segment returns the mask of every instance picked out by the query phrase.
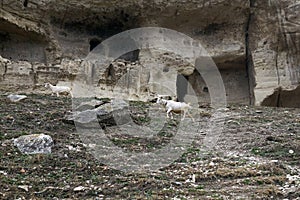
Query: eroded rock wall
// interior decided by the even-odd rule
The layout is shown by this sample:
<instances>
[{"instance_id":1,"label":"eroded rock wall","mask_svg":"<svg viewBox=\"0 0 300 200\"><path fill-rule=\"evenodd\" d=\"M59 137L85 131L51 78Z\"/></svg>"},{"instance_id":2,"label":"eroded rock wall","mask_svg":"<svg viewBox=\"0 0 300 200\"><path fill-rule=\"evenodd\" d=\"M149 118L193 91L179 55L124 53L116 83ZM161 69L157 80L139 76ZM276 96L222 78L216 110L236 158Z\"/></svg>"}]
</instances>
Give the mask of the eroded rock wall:
<instances>
[{"instance_id":1,"label":"eroded rock wall","mask_svg":"<svg viewBox=\"0 0 300 200\"><path fill-rule=\"evenodd\" d=\"M0 87L4 90L18 90L30 92L43 92L43 83L48 82L55 84L72 84L74 80L88 81L85 75L93 75L93 84L99 88L99 94L109 95L113 87L122 75L129 71L135 84L125 84L131 96L140 99L154 92L167 93L163 88L154 83L161 81L168 86L169 91L178 95L178 87L181 83L179 73L190 82L192 88L184 85L182 90L188 95L195 91L200 97L199 101L209 102L209 91L200 74L192 70L193 66L185 63L183 58L176 60L176 56L164 54L167 52L143 51L130 53L123 58L123 64L114 63L101 70L83 61L91 50L105 39L113 35L129 29L148 26L156 26L172 29L183 33L199 41L212 57L220 70L225 85L228 102L263 105L282 106L292 106L297 104L287 103L282 99L282 95L274 95L280 91L293 91L299 84L299 72L300 68L299 53L300 46L299 31L299 2L295 0L276 1L236 0L231 1L221 0L211 0L163 1L159 0L147 1L126 0L121 2L115 0L111 1L45 0L34 0L20 1L2 0L0 7L0 56L9 59L9 63L0 61ZM267 102L282 102L275 104ZM265 99L276 98L271 101ZM153 66L150 71L148 66ZM286 92L285 96L291 93Z\"/></svg>"},{"instance_id":2,"label":"eroded rock wall","mask_svg":"<svg viewBox=\"0 0 300 200\"><path fill-rule=\"evenodd\" d=\"M296 103L290 99L297 98L292 95L288 98L286 98L287 94L297 94L297 92L293 92L300 84L299 78L300 62L299 58L300 42L300 23L300 1L257 1L251 0L251 15L249 21L249 34L247 43L249 55L249 66L250 70L253 70L255 80L252 85L254 91L255 101L256 105L287 106L291 107L300 105ZM276 95L281 92L286 95Z\"/></svg>"}]
</instances>

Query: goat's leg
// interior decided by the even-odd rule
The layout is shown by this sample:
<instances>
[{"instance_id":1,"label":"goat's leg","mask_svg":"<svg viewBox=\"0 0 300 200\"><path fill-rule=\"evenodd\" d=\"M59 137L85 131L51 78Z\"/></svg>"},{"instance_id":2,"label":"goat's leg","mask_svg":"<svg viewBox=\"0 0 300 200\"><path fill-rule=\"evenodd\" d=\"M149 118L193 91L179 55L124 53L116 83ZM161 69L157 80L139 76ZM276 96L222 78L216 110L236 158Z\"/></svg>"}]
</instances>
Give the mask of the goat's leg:
<instances>
[{"instance_id":1,"label":"goat's leg","mask_svg":"<svg viewBox=\"0 0 300 200\"><path fill-rule=\"evenodd\" d=\"M192 115L187 111L186 113L187 113L189 117L191 117L193 122L195 122L195 121Z\"/></svg>"},{"instance_id":2,"label":"goat's leg","mask_svg":"<svg viewBox=\"0 0 300 200\"><path fill-rule=\"evenodd\" d=\"M169 118L169 113L171 115L171 119L173 119L173 116L171 112L172 110L170 107L167 111L167 118Z\"/></svg>"},{"instance_id":3,"label":"goat's leg","mask_svg":"<svg viewBox=\"0 0 300 200\"><path fill-rule=\"evenodd\" d=\"M183 116L181 120L182 122L184 120L186 115L186 111L183 110Z\"/></svg>"},{"instance_id":4,"label":"goat's leg","mask_svg":"<svg viewBox=\"0 0 300 200\"><path fill-rule=\"evenodd\" d=\"M173 113L171 112L170 111L171 119L173 119Z\"/></svg>"},{"instance_id":5,"label":"goat's leg","mask_svg":"<svg viewBox=\"0 0 300 200\"><path fill-rule=\"evenodd\" d=\"M55 93L57 94L57 97L59 97L59 92Z\"/></svg>"}]
</instances>

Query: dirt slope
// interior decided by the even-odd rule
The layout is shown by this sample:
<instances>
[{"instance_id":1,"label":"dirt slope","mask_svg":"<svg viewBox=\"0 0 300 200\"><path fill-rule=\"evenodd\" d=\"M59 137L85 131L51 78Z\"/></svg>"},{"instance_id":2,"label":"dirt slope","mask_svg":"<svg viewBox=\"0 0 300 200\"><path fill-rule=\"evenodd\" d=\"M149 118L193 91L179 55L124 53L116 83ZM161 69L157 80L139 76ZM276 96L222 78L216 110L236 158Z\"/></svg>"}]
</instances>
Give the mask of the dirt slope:
<instances>
[{"instance_id":1,"label":"dirt slope","mask_svg":"<svg viewBox=\"0 0 300 200\"><path fill-rule=\"evenodd\" d=\"M115 170L95 159L79 138L74 125L70 123L65 123L64 117L71 109L71 99L64 97L57 98L44 95L31 95L26 99L17 103L9 102L3 94L0 101L0 199L162 199L284 199L299 199L300 183L300 117L299 110L295 109L261 108L242 106L230 106L223 111L226 115L223 131L219 138L218 143L211 151L204 152L200 150L202 140L206 133L204 128L200 133L197 141L193 143L187 152L169 166L150 173L127 174L121 171ZM39 157L35 155L22 155L12 144L11 139L24 134L41 133L48 134L53 137L55 144L51 154ZM147 109L152 104L131 103L131 113L135 123L148 123L145 119ZM114 138L118 145L131 150L135 150L139 144L138 139L128 138ZM167 133L158 139L156 143L166 142L173 136L172 131L178 120L168 121L170 128ZM211 109L202 109L200 120L207 121L210 117ZM149 148L146 144L143 148Z\"/></svg>"}]
</instances>

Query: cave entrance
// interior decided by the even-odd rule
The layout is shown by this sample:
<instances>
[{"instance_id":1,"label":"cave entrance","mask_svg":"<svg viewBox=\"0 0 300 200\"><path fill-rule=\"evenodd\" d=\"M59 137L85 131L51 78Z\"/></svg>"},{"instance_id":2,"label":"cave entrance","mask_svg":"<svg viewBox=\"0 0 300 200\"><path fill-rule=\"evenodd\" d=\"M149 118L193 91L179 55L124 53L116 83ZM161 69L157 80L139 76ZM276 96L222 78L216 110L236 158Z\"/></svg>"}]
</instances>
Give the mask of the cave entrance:
<instances>
[{"instance_id":1,"label":"cave entrance","mask_svg":"<svg viewBox=\"0 0 300 200\"><path fill-rule=\"evenodd\" d=\"M24 7L28 7L28 1L30 0L24 0L23 5Z\"/></svg>"},{"instance_id":2,"label":"cave entrance","mask_svg":"<svg viewBox=\"0 0 300 200\"><path fill-rule=\"evenodd\" d=\"M263 100L261 104L262 106L281 107L300 108L300 102L298 97L300 96L300 86L299 86L292 90L285 90L280 87L274 90L273 94L270 95Z\"/></svg>"},{"instance_id":3,"label":"cave entrance","mask_svg":"<svg viewBox=\"0 0 300 200\"><path fill-rule=\"evenodd\" d=\"M228 103L234 103L250 105L250 95L251 93L249 85L249 78L246 67L246 61L244 55L236 58L230 60L230 61L223 58L215 59L214 60L218 68L224 83L226 94L226 98ZM188 87L187 94L194 94L189 90L193 89L196 94L200 104L210 103L210 89L214 89L207 86L202 76L198 71L199 70L194 70L193 74L188 77L188 81L192 87Z\"/></svg>"},{"instance_id":4,"label":"cave entrance","mask_svg":"<svg viewBox=\"0 0 300 200\"><path fill-rule=\"evenodd\" d=\"M90 47L90 51L91 51L101 43L99 39L95 38L94 38L92 39L91 39L89 43Z\"/></svg>"},{"instance_id":5,"label":"cave entrance","mask_svg":"<svg viewBox=\"0 0 300 200\"><path fill-rule=\"evenodd\" d=\"M177 75L176 84L176 88L177 100L181 102L184 102L184 98L188 91L188 76L185 76L181 74L179 74Z\"/></svg>"},{"instance_id":6,"label":"cave entrance","mask_svg":"<svg viewBox=\"0 0 300 200\"><path fill-rule=\"evenodd\" d=\"M117 59L122 59L126 61L133 62L135 62L139 60L139 55L140 51L141 50L137 49L136 50L128 52L129 53L124 54Z\"/></svg>"},{"instance_id":7,"label":"cave entrance","mask_svg":"<svg viewBox=\"0 0 300 200\"><path fill-rule=\"evenodd\" d=\"M45 49L47 44L43 37L34 33L30 33L20 28L15 27L13 24L4 21L0 21L0 55L13 61L20 61L38 62L45 63L46 61Z\"/></svg>"}]
</instances>

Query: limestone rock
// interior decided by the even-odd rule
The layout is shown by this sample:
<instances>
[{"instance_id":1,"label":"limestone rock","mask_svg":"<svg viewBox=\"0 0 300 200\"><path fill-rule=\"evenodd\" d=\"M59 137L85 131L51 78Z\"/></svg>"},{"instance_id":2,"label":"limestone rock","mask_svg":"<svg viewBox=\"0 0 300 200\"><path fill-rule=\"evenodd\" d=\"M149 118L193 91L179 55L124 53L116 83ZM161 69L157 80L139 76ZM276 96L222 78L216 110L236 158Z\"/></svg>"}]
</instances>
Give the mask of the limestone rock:
<instances>
[{"instance_id":1,"label":"limestone rock","mask_svg":"<svg viewBox=\"0 0 300 200\"><path fill-rule=\"evenodd\" d=\"M51 149L54 144L52 139L51 136L43 134L32 134L30 135L24 135L17 138L13 140L13 144L24 154L47 154L51 153Z\"/></svg>"},{"instance_id":2,"label":"limestone rock","mask_svg":"<svg viewBox=\"0 0 300 200\"><path fill-rule=\"evenodd\" d=\"M85 58L104 40L120 32L138 27L147 27L151 26L168 28L186 34L199 42L216 63L222 76L226 90L227 100L233 103L284 106L298 106L298 104L290 103L288 95L298 94L300 79L300 61L299 57L300 35L299 19L300 15L299 3L293 0L275 1L233 0L229 2L225 0L174 1L156 0L152 2L127 0L120 2L114 0L108 2L87 0L83 1L75 0L68 1L40 0L32 0L27 2L7 0L2 2L0 16L0 55L6 58L5 62L0 58L0 87L7 90L43 92L41 85L46 82L73 82L77 80L94 88L97 95L102 96L113 97L113 90L124 92L124 98L134 100L148 100L153 93L164 93L170 95L178 95L178 90L182 90L184 94L191 95L194 90L198 96L200 102L210 102L211 92L203 79L204 74L199 74L187 58L177 58L175 45L170 53L155 49L139 49L126 53L105 66L100 66L85 62ZM190 86L183 84L182 78L189 79ZM276 95L281 87L282 95ZM276 104L267 102L281 102Z\"/></svg>"}]
</instances>

